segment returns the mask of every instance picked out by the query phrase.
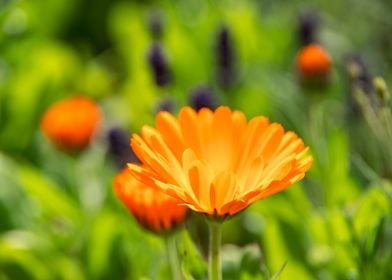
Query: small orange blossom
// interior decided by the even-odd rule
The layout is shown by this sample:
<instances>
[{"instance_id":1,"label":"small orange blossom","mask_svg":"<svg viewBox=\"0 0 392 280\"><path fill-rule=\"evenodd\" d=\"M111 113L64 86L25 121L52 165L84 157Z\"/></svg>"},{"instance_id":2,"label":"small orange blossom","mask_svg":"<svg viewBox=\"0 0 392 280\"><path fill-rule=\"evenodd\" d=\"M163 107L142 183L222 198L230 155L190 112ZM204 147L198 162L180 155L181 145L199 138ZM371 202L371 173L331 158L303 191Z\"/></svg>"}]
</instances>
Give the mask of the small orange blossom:
<instances>
[{"instance_id":1,"label":"small orange blossom","mask_svg":"<svg viewBox=\"0 0 392 280\"><path fill-rule=\"evenodd\" d=\"M327 51L319 45L315 44L309 44L300 50L297 56L297 60L296 64L300 75L307 78L325 76L329 74L331 67L331 59Z\"/></svg>"},{"instance_id":2,"label":"small orange blossom","mask_svg":"<svg viewBox=\"0 0 392 280\"><path fill-rule=\"evenodd\" d=\"M160 232L164 230L170 230L184 221L186 216L187 208L184 206L179 205L180 201L167 195L160 190L144 184L135 179L128 168L126 168L116 176L114 180L114 185L116 193L119 198L134 216L139 223L144 227L155 232Z\"/></svg>"},{"instance_id":3,"label":"small orange blossom","mask_svg":"<svg viewBox=\"0 0 392 280\"><path fill-rule=\"evenodd\" d=\"M244 209L254 202L279 192L283 190L304 177L306 171L311 167L313 160L311 156L306 155L308 149L300 138L293 132L285 132L282 126L277 123L270 123L268 119L262 116L256 117L247 122L245 115L241 112L237 111L232 112L228 107L221 106L214 112L204 107L197 113L189 107L185 107L180 111L178 119L167 112L160 112L156 119L156 129L149 126L143 126L141 136L134 134L131 140L131 145L138 158L145 164L141 166L132 164L127 165L143 184L157 187L173 197L181 201L195 211L218 217L235 214Z\"/></svg>"},{"instance_id":4,"label":"small orange blossom","mask_svg":"<svg viewBox=\"0 0 392 280\"><path fill-rule=\"evenodd\" d=\"M101 114L97 105L94 101L82 96L78 96L60 101L51 106L45 113L41 121L41 132L58 147L67 150L77 150L85 148L89 144L101 118Z\"/></svg>"}]
</instances>

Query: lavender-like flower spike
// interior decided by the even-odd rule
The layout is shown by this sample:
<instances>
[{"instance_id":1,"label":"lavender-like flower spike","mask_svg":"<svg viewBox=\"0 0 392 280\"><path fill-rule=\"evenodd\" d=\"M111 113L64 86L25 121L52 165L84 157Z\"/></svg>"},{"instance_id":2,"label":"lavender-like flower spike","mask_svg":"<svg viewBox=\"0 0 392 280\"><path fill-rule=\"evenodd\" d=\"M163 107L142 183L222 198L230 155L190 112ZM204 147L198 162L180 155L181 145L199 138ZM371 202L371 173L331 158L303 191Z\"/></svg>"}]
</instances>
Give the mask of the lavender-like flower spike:
<instances>
[{"instance_id":1,"label":"lavender-like flower spike","mask_svg":"<svg viewBox=\"0 0 392 280\"><path fill-rule=\"evenodd\" d=\"M113 160L116 165L119 169L123 169L127 163L132 162L140 162L139 160L133 152L131 148L129 143L130 135L121 129L119 128L113 128L109 130L107 135L108 147L107 153Z\"/></svg>"},{"instance_id":2,"label":"lavender-like flower spike","mask_svg":"<svg viewBox=\"0 0 392 280\"><path fill-rule=\"evenodd\" d=\"M199 86L191 91L190 93L189 102L192 108L193 108L197 111L204 107L214 110L216 107L216 100L213 92L212 89L206 86Z\"/></svg>"},{"instance_id":3,"label":"lavender-like flower spike","mask_svg":"<svg viewBox=\"0 0 392 280\"><path fill-rule=\"evenodd\" d=\"M158 44L156 43L151 46L148 56L148 60L154 77L155 82L157 86L162 87L166 86L171 80L171 75L168 63L166 58L163 52L162 47Z\"/></svg>"},{"instance_id":4,"label":"lavender-like flower spike","mask_svg":"<svg viewBox=\"0 0 392 280\"><path fill-rule=\"evenodd\" d=\"M299 16L298 31L298 38L300 45L305 46L309 44L316 43L317 43L317 33L319 25L319 19L318 14L314 11L308 11L304 13L303 13Z\"/></svg>"},{"instance_id":5,"label":"lavender-like flower spike","mask_svg":"<svg viewBox=\"0 0 392 280\"><path fill-rule=\"evenodd\" d=\"M150 12L148 16L148 27L153 38L157 40L161 39L164 31L164 18L161 10L154 10Z\"/></svg>"},{"instance_id":6,"label":"lavender-like flower spike","mask_svg":"<svg viewBox=\"0 0 392 280\"><path fill-rule=\"evenodd\" d=\"M372 107L377 106L377 99L374 93L374 89L372 81L372 77L365 62L361 56L357 54L352 54L347 56L344 62L345 67L349 80L349 94L347 98L347 108L350 115L356 118L360 115L362 110L358 101L358 91L360 91L364 96L362 103L368 106Z\"/></svg>"},{"instance_id":7,"label":"lavender-like flower spike","mask_svg":"<svg viewBox=\"0 0 392 280\"><path fill-rule=\"evenodd\" d=\"M372 77L368 69L367 65L361 56L357 54L353 54L346 59L346 68L349 76L350 76L352 84L359 87L362 90L367 94L371 94L374 90L373 84L372 81Z\"/></svg>"},{"instance_id":8,"label":"lavender-like flower spike","mask_svg":"<svg viewBox=\"0 0 392 280\"><path fill-rule=\"evenodd\" d=\"M218 83L224 88L230 88L235 82L235 57L233 44L231 36L229 29L225 25L218 31L216 51L217 59L217 73Z\"/></svg>"},{"instance_id":9,"label":"lavender-like flower spike","mask_svg":"<svg viewBox=\"0 0 392 280\"><path fill-rule=\"evenodd\" d=\"M154 109L155 113L154 111L155 114L161 111L165 111L167 112L174 113L175 108L176 106L175 102L172 98L168 97L163 99L162 99L157 102Z\"/></svg>"}]
</instances>

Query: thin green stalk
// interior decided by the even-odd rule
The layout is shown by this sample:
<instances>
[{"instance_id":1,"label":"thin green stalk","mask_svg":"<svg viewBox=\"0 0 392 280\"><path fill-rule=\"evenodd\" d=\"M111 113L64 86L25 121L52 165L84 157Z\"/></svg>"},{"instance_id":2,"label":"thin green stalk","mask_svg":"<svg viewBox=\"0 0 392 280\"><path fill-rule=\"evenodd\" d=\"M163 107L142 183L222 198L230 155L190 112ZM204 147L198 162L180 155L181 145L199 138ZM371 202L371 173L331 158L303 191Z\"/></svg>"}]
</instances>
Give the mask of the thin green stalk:
<instances>
[{"instance_id":1,"label":"thin green stalk","mask_svg":"<svg viewBox=\"0 0 392 280\"><path fill-rule=\"evenodd\" d=\"M222 279L221 268L220 249L221 239L221 224L216 222L208 222L209 228L209 280L220 280Z\"/></svg>"},{"instance_id":2,"label":"thin green stalk","mask_svg":"<svg viewBox=\"0 0 392 280\"><path fill-rule=\"evenodd\" d=\"M182 280L183 278L177 251L175 234L170 234L165 237L165 243L166 247L167 255L168 256L171 269L172 277L173 280Z\"/></svg>"}]
</instances>

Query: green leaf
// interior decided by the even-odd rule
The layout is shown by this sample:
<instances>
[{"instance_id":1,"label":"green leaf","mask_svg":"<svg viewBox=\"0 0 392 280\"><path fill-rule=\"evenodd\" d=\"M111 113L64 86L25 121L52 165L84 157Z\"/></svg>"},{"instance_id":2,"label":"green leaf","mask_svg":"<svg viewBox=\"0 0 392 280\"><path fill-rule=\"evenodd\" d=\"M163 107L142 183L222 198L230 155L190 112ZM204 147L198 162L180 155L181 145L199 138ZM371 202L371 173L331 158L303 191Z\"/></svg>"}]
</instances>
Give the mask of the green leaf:
<instances>
[{"instance_id":1,"label":"green leaf","mask_svg":"<svg viewBox=\"0 0 392 280\"><path fill-rule=\"evenodd\" d=\"M298 235L294 236L290 236L291 232L285 232L286 228L277 221L270 218L267 222L264 233L262 237L262 248L264 249L263 253L264 253L269 271L278 271L282 266L282 262L286 261L289 263L281 275L286 277L281 279L313 279L312 274L304 264L304 259L306 256L299 257L299 254L306 248L302 248L301 251L296 251L290 250L293 244L295 248L299 246L291 243L296 243L300 242L298 239Z\"/></svg>"},{"instance_id":2,"label":"green leaf","mask_svg":"<svg viewBox=\"0 0 392 280\"><path fill-rule=\"evenodd\" d=\"M279 279L279 278L281 274L285 268L287 264L287 261L285 261L280 268L270 279L271 280L275 280Z\"/></svg>"},{"instance_id":3,"label":"green leaf","mask_svg":"<svg viewBox=\"0 0 392 280\"><path fill-rule=\"evenodd\" d=\"M113 213L107 210L103 210L102 212L97 215L93 221L90 226L90 233L88 241L88 267L91 274L94 278L100 278L109 269L110 265L109 260L113 249L114 241L118 238L119 234L119 229L118 225L120 221L117 216Z\"/></svg>"},{"instance_id":4,"label":"green leaf","mask_svg":"<svg viewBox=\"0 0 392 280\"><path fill-rule=\"evenodd\" d=\"M74 224L81 221L82 216L75 202L62 191L61 188L48 178L47 179L41 171L28 166L22 166L19 170L19 174L22 186L28 195L32 197L37 203L41 210L50 217L61 217L67 220L68 223Z\"/></svg>"},{"instance_id":5,"label":"green leaf","mask_svg":"<svg viewBox=\"0 0 392 280\"><path fill-rule=\"evenodd\" d=\"M390 205L390 201L387 195L379 188L374 187L365 193L364 193L357 207L354 217L354 227L356 232L359 237L365 235L371 231L376 228L382 218L390 213L391 206Z\"/></svg>"},{"instance_id":6,"label":"green leaf","mask_svg":"<svg viewBox=\"0 0 392 280\"><path fill-rule=\"evenodd\" d=\"M0 267L7 267L12 266L17 273L18 270L22 273L29 275L31 278L29 279L40 279L44 280L48 279L53 279L49 269L47 267L46 263L44 262L38 257L35 254L31 249L17 244L10 243L5 240L0 240Z\"/></svg>"},{"instance_id":7,"label":"green leaf","mask_svg":"<svg viewBox=\"0 0 392 280\"><path fill-rule=\"evenodd\" d=\"M182 260L183 272L187 279L207 279L207 264L200 254L187 231L183 231L181 235L180 256L180 260Z\"/></svg>"}]
</instances>

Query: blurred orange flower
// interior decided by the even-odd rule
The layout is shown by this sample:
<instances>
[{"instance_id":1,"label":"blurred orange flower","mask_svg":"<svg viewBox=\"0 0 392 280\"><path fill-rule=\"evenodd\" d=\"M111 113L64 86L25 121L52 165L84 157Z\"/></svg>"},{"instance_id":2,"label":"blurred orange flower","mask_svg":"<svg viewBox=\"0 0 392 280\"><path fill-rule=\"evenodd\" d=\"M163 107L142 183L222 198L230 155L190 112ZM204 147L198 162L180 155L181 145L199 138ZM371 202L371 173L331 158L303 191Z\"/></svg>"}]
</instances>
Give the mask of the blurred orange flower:
<instances>
[{"instance_id":1,"label":"blurred orange flower","mask_svg":"<svg viewBox=\"0 0 392 280\"><path fill-rule=\"evenodd\" d=\"M186 217L187 207L179 205L181 202L167 195L158 189L152 187L139 182L131 173L129 169L127 167L114 178L114 185L116 193L119 198L134 216L140 224L146 228L155 232L159 232L165 230L170 230L184 221Z\"/></svg>"},{"instance_id":2,"label":"blurred orange flower","mask_svg":"<svg viewBox=\"0 0 392 280\"><path fill-rule=\"evenodd\" d=\"M67 150L79 150L84 148L89 144L101 118L101 114L98 106L94 101L82 96L78 96L60 101L54 104L45 112L41 122L41 132L58 147Z\"/></svg>"},{"instance_id":3,"label":"blurred orange flower","mask_svg":"<svg viewBox=\"0 0 392 280\"><path fill-rule=\"evenodd\" d=\"M329 74L331 67L331 59L328 53L325 49L320 46L316 44L309 44L300 50L297 56L297 63L296 61L297 68L300 74L304 78L321 78L326 76Z\"/></svg>"},{"instance_id":4,"label":"blurred orange flower","mask_svg":"<svg viewBox=\"0 0 392 280\"><path fill-rule=\"evenodd\" d=\"M235 214L244 209L254 202L279 192L283 190L304 177L306 171L311 167L313 160L311 156L306 155L308 149L300 138L293 132L285 132L282 126L277 123L270 123L268 119L262 116L256 117L247 122L245 115L241 112L237 111L232 112L228 107L221 106L214 112L206 108L202 109L197 113L189 107L182 108L177 119L168 112L160 112L156 119L156 129L148 126L142 127L141 136L134 134L131 141L131 145L138 158L143 162L144 166L132 164L128 165L132 171L143 184L155 186L163 190L168 194L178 199L195 211L218 217Z\"/></svg>"}]
</instances>

